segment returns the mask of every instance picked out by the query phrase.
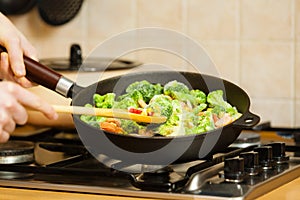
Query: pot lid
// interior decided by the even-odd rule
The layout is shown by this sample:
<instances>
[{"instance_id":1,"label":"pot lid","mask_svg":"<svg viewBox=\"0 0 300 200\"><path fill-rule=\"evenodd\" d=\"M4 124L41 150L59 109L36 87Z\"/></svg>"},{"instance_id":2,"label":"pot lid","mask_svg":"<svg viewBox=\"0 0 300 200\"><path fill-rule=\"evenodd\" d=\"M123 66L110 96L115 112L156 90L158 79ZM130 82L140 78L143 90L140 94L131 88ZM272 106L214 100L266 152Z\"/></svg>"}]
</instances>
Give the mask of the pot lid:
<instances>
[{"instance_id":1,"label":"pot lid","mask_svg":"<svg viewBox=\"0 0 300 200\"><path fill-rule=\"evenodd\" d=\"M92 72L108 70L112 70L127 69L139 66L142 64L141 62L133 61L125 59L119 59L113 60L110 58L89 58L87 59L81 63L74 64L67 58L48 58L46 59L41 59L40 62L45 65L55 70L69 71L82 70L80 71Z\"/></svg>"},{"instance_id":2,"label":"pot lid","mask_svg":"<svg viewBox=\"0 0 300 200\"><path fill-rule=\"evenodd\" d=\"M83 60L82 55L82 53L80 45L76 44L72 44L70 48L70 54L69 58L53 58L41 59L40 62L45 65L55 70L60 70L69 71L80 70L81 71L92 72L110 70L126 69L136 67L142 64L142 63L125 59L117 59L101 57L97 58L90 58L90 57Z\"/></svg>"}]
</instances>

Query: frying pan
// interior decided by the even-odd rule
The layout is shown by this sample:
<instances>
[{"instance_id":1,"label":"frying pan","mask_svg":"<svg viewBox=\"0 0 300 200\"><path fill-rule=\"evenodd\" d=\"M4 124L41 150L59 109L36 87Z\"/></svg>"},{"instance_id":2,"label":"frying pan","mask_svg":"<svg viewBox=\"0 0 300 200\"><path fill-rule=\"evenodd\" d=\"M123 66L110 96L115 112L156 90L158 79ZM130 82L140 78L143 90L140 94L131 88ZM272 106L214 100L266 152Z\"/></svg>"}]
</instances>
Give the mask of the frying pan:
<instances>
[{"instance_id":1,"label":"frying pan","mask_svg":"<svg viewBox=\"0 0 300 200\"><path fill-rule=\"evenodd\" d=\"M80 116L74 115L73 117L76 128L83 143L88 150L96 157L100 159L117 161L112 167L120 169L125 166L140 164L166 166L172 163L178 163L192 161L208 157L215 153L224 151L224 149L234 142L243 129L248 129L254 126L259 122L260 118L249 111L250 104L250 100L246 92L238 86L230 82L220 78L204 74L189 72L165 71L131 73L102 80L85 88L79 86L75 83L58 73L36 61L24 56L24 61L27 68L27 77L33 81L47 88L55 91L66 97L72 98L72 104L78 106L82 106L88 103L93 103L93 93L105 94L109 92L113 92L119 95L123 93L128 85L136 81L145 80L154 83L159 83L163 85L172 80L176 80L184 83L189 87L195 89L199 89L206 93L218 89L222 89L225 96L225 100L236 107L242 115L239 119L221 128L204 133L186 136L168 137L143 137L128 135L121 135L101 130L86 123L80 120Z\"/></svg>"}]
</instances>

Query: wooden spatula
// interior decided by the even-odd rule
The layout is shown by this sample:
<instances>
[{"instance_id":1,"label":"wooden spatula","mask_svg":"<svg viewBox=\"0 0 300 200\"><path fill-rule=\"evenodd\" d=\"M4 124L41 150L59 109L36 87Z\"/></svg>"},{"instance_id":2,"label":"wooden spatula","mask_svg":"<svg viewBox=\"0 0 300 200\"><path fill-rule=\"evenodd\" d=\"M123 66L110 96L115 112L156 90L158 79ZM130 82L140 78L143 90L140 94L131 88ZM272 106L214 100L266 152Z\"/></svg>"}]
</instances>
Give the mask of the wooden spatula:
<instances>
[{"instance_id":1,"label":"wooden spatula","mask_svg":"<svg viewBox=\"0 0 300 200\"><path fill-rule=\"evenodd\" d=\"M131 113L123 109L115 109L97 108L74 106L54 105L53 106L53 107L57 113L66 113L80 115L89 115L107 117L116 118L127 119L132 120L137 122L152 123L163 123L168 119L164 116L148 116L139 114Z\"/></svg>"}]
</instances>

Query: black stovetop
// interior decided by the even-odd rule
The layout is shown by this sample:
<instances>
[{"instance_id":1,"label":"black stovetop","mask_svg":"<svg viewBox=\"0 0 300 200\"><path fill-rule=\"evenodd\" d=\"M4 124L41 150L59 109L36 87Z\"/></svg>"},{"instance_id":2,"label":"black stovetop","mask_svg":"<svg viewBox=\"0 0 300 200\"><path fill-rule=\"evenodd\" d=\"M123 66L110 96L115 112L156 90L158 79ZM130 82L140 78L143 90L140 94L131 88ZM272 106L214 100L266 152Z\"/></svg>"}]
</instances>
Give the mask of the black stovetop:
<instances>
[{"instance_id":1,"label":"black stovetop","mask_svg":"<svg viewBox=\"0 0 300 200\"><path fill-rule=\"evenodd\" d=\"M269 146L271 144L258 145L254 145L243 148L229 147L223 151L205 160L199 160L188 163L174 164L152 172L139 173L119 171L113 168L108 167L100 162L89 153L82 144L75 130L69 131L63 131L54 129L50 129L40 134L27 137L12 137L10 142L19 141L33 142L34 146L34 161L14 164L0 164L0 186L21 187L48 190L56 190L105 194L113 194L117 191L118 195L127 195L145 197L152 197L154 196L162 198L167 195L173 195L172 198L179 199L191 197L195 199L204 197L215 198L235 198L240 199L257 197L299 176L300 172L300 156L299 158L300 147L296 146L288 146L283 143L276 143L277 148ZM247 159L246 165L246 158L242 157L241 153L256 157L255 161ZM249 172L249 165L251 169L251 162L255 162L254 166ZM141 166L148 169L153 166ZM256 154L260 154L260 159L259 161ZM281 158L277 158L279 154Z\"/></svg>"}]
</instances>

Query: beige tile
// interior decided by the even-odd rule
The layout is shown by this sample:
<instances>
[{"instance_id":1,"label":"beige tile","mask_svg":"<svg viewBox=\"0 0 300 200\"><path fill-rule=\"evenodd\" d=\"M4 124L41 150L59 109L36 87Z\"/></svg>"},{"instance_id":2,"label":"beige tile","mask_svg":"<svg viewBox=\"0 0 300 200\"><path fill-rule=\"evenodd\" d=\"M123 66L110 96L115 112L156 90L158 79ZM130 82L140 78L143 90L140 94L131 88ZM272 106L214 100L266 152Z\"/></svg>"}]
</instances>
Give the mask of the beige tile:
<instances>
[{"instance_id":1,"label":"beige tile","mask_svg":"<svg viewBox=\"0 0 300 200\"><path fill-rule=\"evenodd\" d=\"M56 57L65 58L69 58L69 54L71 45L74 43L78 43L81 47L83 52L85 52L84 47L84 45L81 40L79 40L75 38L69 37L71 38L49 38L45 40L46 39L40 38L33 38L32 41L38 45L35 46L38 52L39 59L40 58L58 58Z\"/></svg>"},{"instance_id":2,"label":"beige tile","mask_svg":"<svg viewBox=\"0 0 300 200\"><path fill-rule=\"evenodd\" d=\"M297 43L296 47L295 60L295 64L294 68L295 72L295 95L297 99L300 99L300 43Z\"/></svg>"},{"instance_id":3,"label":"beige tile","mask_svg":"<svg viewBox=\"0 0 300 200\"><path fill-rule=\"evenodd\" d=\"M221 78L222 78L234 83L239 84L239 79L240 71L238 63L239 63L239 57L238 59L239 53L239 47L237 43L231 42L204 42L203 45L204 47L211 59L215 64L217 70Z\"/></svg>"},{"instance_id":4,"label":"beige tile","mask_svg":"<svg viewBox=\"0 0 300 200\"><path fill-rule=\"evenodd\" d=\"M148 49L144 49L140 51L136 51L137 59L146 65L151 70L159 70L162 68L164 68L172 70L186 70L186 66L184 66L184 60L178 56L169 52L163 51L165 50L153 49L154 50Z\"/></svg>"},{"instance_id":5,"label":"beige tile","mask_svg":"<svg viewBox=\"0 0 300 200\"><path fill-rule=\"evenodd\" d=\"M96 39L100 38L101 39L106 38L124 31L134 28L135 24L136 17L135 6L135 0L112 0L108 1L104 0L88 0L88 17L87 22L88 26L87 28L88 32L87 37L90 39Z\"/></svg>"},{"instance_id":6,"label":"beige tile","mask_svg":"<svg viewBox=\"0 0 300 200\"><path fill-rule=\"evenodd\" d=\"M213 0L209 1L203 0L188 0L187 11L187 28L188 32L192 37L196 37L204 39L236 39L238 36L238 28L237 23L238 13L237 0L229 0L225 1L221 0Z\"/></svg>"},{"instance_id":7,"label":"beige tile","mask_svg":"<svg viewBox=\"0 0 300 200\"><path fill-rule=\"evenodd\" d=\"M182 1L180 0L163 0L165 1L157 0L151 0L153 1L145 0L138 0L137 3L137 14L138 12L137 25L139 27L161 27L178 30L178 31L182 31L183 29L183 22Z\"/></svg>"},{"instance_id":8,"label":"beige tile","mask_svg":"<svg viewBox=\"0 0 300 200\"><path fill-rule=\"evenodd\" d=\"M292 127L294 124L293 115L294 117L293 101L289 100L282 100L266 98L251 98L251 100L250 111L251 111L261 117L261 122L263 122L270 121L272 126L277 126Z\"/></svg>"},{"instance_id":9,"label":"beige tile","mask_svg":"<svg viewBox=\"0 0 300 200\"><path fill-rule=\"evenodd\" d=\"M297 41L300 41L300 0L295 0L295 34Z\"/></svg>"},{"instance_id":10,"label":"beige tile","mask_svg":"<svg viewBox=\"0 0 300 200\"><path fill-rule=\"evenodd\" d=\"M242 0L241 3L241 37L245 39L291 39L293 36L292 17L292 0Z\"/></svg>"},{"instance_id":11,"label":"beige tile","mask_svg":"<svg viewBox=\"0 0 300 200\"><path fill-rule=\"evenodd\" d=\"M293 77L292 70L293 66L292 49L292 45L288 43L264 43L260 42L254 43L248 42L250 43L243 43L241 46L241 84L252 96L256 97L277 98L281 98L288 99L292 98L293 90L292 92Z\"/></svg>"},{"instance_id":12,"label":"beige tile","mask_svg":"<svg viewBox=\"0 0 300 200\"><path fill-rule=\"evenodd\" d=\"M39 35L40 25L40 21L37 9L33 8L31 11L25 14L21 15L13 15L7 16L16 27L19 30L27 37L37 36Z\"/></svg>"},{"instance_id":13,"label":"beige tile","mask_svg":"<svg viewBox=\"0 0 300 200\"><path fill-rule=\"evenodd\" d=\"M295 120L295 125L293 126L298 127L300 127L300 101L299 98L296 102L295 107L295 119L294 122Z\"/></svg>"},{"instance_id":14,"label":"beige tile","mask_svg":"<svg viewBox=\"0 0 300 200\"><path fill-rule=\"evenodd\" d=\"M72 19L68 22L64 24L56 26L50 25L40 19L39 26L40 30L39 31L39 37L41 37L45 39L45 40L49 39L58 38L64 39L64 38L68 39L71 38L78 39L82 39L85 35L85 11L87 5L84 3L79 11L73 19Z\"/></svg>"}]
</instances>

